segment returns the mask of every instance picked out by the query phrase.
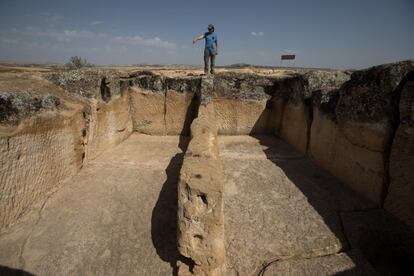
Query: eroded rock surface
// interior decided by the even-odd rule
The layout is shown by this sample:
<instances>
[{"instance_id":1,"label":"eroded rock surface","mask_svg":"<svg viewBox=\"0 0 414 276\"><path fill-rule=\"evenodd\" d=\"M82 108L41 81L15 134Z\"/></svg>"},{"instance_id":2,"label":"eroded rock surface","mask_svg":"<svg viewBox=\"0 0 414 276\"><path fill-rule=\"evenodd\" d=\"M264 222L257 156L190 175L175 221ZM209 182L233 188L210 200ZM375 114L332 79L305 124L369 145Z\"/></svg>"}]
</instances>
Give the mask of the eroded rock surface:
<instances>
[{"instance_id":1,"label":"eroded rock surface","mask_svg":"<svg viewBox=\"0 0 414 276\"><path fill-rule=\"evenodd\" d=\"M109 92L109 97L120 95L121 91L120 86L120 78L122 75L119 71L113 70L108 70L96 68L87 68L85 69L81 69L59 72L46 73L42 76L56 85L61 87L69 92L82 97L91 98L102 99L106 102Z\"/></svg>"},{"instance_id":2,"label":"eroded rock surface","mask_svg":"<svg viewBox=\"0 0 414 276\"><path fill-rule=\"evenodd\" d=\"M60 107L60 102L59 98L53 95L46 93L42 93L23 91L12 92L10 91L0 91L0 124L16 124L23 119L31 116L37 113L45 111L51 111L56 110Z\"/></svg>"}]
</instances>

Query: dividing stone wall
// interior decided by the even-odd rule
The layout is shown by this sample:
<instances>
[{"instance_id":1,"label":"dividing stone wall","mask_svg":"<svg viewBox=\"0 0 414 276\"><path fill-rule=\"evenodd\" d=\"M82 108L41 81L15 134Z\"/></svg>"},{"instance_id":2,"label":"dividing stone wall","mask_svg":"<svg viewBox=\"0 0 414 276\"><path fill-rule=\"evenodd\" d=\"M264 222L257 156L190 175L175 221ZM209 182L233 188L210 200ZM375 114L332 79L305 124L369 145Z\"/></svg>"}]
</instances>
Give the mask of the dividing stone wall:
<instances>
[{"instance_id":1,"label":"dividing stone wall","mask_svg":"<svg viewBox=\"0 0 414 276\"><path fill-rule=\"evenodd\" d=\"M217 137L217 127L215 116L214 104L210 103L206 106L201 106L197 117L191 125L191 132L192 138L186 153L181 171L178 192L178 251L189 260L186 262L179 262L179 275L223 275L225 264L223 196L224 173L218 150Z\"/></svg>"}]
</instances>

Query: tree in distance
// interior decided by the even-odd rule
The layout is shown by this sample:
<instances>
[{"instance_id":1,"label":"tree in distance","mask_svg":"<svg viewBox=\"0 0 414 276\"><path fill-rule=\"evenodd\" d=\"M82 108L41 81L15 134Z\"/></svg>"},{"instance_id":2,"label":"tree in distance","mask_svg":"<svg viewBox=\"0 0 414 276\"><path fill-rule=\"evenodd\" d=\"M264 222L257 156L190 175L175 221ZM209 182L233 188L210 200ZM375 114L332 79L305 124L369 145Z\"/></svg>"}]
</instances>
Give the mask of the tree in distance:
<instances>
[{"instance_id":1,"label":"tree in distance","mask_svg":"<svg viewBox=\"0 0 414 276\"><path fill-rule=\"evenodd\" d=\"M86 59L79 56L72 56L69 58L69 62L64 65L69 69L79 69L83 67L92 67L93 65L89 63L88 63Z\"/></svg>"}]
</instances>

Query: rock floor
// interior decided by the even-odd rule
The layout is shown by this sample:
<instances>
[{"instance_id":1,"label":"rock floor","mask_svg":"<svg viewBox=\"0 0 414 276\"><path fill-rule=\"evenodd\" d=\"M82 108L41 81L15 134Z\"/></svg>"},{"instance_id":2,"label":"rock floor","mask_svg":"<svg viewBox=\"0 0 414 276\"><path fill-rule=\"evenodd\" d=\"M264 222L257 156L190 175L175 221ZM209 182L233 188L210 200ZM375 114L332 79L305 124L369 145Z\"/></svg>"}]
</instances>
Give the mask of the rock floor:
<instances>
[{"instance_id":1,"label":"rock floor","mask_svg":"<svg viewBox=\"0 0 414 276\"><path fill-rule=\"evenodd\" d=\"M377 271L397 275L406 273L412 256L412 233L379 208L357 196L287 144L273 137L219 136L220 153L225 169L224 205L226 250L229 275L375 275L374 266ZM160 137L135 134L120 145L108 151L84 167L79 174L66 183L43 204L28 214L18 223L0 235L0 272L6 275L113 275L175 275L177 256L176 244L177 182L187 140L177 137Z\"/></svg>"},{"instance_id":2,"label":"rock floor","mask_svg":"<svg viewBox=\"0 0 414 276\"><path fill-rule=\"evenodd\" d=\"M228 270L234 275L377 275L370 263L374 264L377 271L382 269L386 275L401 275L388 273L403 269L401 265L384 256L378 264L375 254L382 254L398 244L403 244L412 237L408 230L390 217L381 209L357 196L289 145L273 137L221 136L219 140L220 154L224 164L225 173L224 204L225 236ZM367 245L366 240L370 235L375 235L376 240L388 239L381 245L375 242ZM407 247L396 254L404 257L411 249ZM392 233L404 236L397 242ZM369 223L363 224L364 217L371 217ZM385 232L385 225L392 225ZM408 258L405 265L410 269ZM370 257L369 263L364 256Z\"/></svg>"},{"instance_id":3,"label":"rock floor","mask_svg":"<svg viewBox=\"0 0 414 276\"><path fill-rule=\"evenodd\" d=\"M7 273L22 271L36 275L172 275L177 257L176 242L176 211L177 197L176 190L183 154L179 147L179 137L160 137L135 134L118 146L106 152L83 168L81 172L50 197L44 205L35 212L30 213L22 222L12 227L0 236L0 264Z\"/></svg>"}]
</instances>

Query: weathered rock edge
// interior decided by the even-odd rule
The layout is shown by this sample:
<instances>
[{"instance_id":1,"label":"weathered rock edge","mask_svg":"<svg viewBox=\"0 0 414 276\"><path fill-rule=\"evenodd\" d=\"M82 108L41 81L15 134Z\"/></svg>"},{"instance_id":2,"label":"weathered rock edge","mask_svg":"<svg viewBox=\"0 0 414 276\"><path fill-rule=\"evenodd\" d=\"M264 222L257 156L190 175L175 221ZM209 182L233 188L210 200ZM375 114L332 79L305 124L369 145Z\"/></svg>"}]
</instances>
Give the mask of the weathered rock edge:
<instances>
[{"instance_id":1,"label":"weathered rock edge","mask_svg":"<svg viewBox=\"0 0 414 276\"><path fill-rule=\"evenodd\" d=\"M223 196L224 173L218 150L217 137L217 128L213 102L200 106L198 116L191 125L191 140L185 155L178 188L178 251L188 259L188 263L178 261L179 275L222 275L225 264L224 227ZM204 100L200 101L205 104Z\"/></svg>"}]
</instances>

